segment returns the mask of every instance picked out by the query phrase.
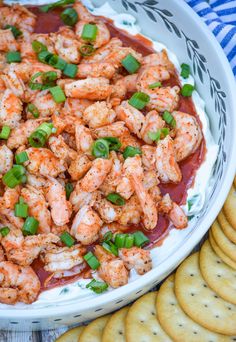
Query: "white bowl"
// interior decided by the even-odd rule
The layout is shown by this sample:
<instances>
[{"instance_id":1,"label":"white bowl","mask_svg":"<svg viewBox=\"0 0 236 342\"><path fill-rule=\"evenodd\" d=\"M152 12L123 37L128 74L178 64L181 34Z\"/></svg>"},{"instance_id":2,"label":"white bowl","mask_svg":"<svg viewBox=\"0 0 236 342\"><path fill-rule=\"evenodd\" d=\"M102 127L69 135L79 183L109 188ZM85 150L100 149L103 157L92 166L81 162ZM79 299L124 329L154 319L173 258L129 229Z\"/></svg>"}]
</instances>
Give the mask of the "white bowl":
<instances>
[{"instance_id":1,"label":"white bowl","mask_svg":"<svg viewBox=\"0 0 236 342\"><path fill-rule=\"evenodd\" d=\"M34 330L55 328L59 326L72 324L85 321L118 309L139 297L156 285L173 270L186 257L205 234L221 208L231 185L236 169L236 96L235 81L228 62L221 48L215 38L197 15L181 0L148 0L144 1L120 0L109 0L110 5L119 13L128 12L136 17L142 29L142 33L163 43L177 55L178 59L191 65L198 91L206 103L207 112L210 119L211 130L215 140L220 147L211 182L211 188L208 193L204 209L200 212L198 221L191 229L187 229L183 240L171 249L171 253L156 267L145 275L122 287L98 296L85 296L80 299L62 302L58 301L53 304L40 307L29 306L23 309L19 306L0 309L0 329L15 330ZM95 6L101 6L105 1L100 0L92 0ZM32 5L32 1L27 3Z\"/></svg>"}]
</instances>

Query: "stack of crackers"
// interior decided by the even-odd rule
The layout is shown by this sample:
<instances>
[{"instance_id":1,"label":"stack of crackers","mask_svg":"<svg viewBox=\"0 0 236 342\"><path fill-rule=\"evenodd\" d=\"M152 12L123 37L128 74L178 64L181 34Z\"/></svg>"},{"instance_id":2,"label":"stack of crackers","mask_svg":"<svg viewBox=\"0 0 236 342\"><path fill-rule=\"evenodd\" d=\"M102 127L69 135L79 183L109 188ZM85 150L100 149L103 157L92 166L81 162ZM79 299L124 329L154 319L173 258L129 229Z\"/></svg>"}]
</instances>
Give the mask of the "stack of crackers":
<instances>
[{"instance_id":1,"label":"stack of crackers","mask_svg":"<svg viewBox=\"0 0 236 342\"><path fill-rule=\"evenodd\" d=\"M222 210L210 230L209 239L205 241L199 252L192 254L181 264L177 271L166 279L158 291L149 293L143 296L131 305L120 310L113 314L101 317L93 321L89 325L72 329L60 337L57 342L159 342L177 341L182 342L217 342L236 341L236 189L236 177Z\"/></svg>"}]
</instances>

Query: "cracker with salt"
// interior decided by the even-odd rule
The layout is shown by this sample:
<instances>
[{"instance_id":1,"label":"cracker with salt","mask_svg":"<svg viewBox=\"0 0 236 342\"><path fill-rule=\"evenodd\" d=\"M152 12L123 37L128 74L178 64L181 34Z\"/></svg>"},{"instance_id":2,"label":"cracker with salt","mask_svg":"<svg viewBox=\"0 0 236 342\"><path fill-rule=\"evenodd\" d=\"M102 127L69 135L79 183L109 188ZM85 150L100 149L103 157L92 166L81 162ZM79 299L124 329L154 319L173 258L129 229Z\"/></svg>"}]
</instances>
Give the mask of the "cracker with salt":
<instances>
[{"instance_id":1,"label":"cracker with salt","mask_svg":"<svg viewBox=\"0 0 236 342\"><path fill-rule=\"evenodd\" d=\"M236 305L230 303L225 301L221 298L212 290L208 287L200 272L198 260L199 253L195 253L186 259L177 270L175 277L175 294L180 305L187 315L196 322L209 330L226 335L236 335Z\"/></svg>"},{"instance_id":2,"label":"cracker with salt","mask_svg":"<svg viewBox=\"0 0 236 342\"><path fill-rule=\"evenodd\" d=\"M222 230L228 239L230 239L232 242L236 244L236 231L230 224L226 218L226 217L223 211L221 211L218 216L218 218L217 218Z\"/></svg>"},{"instance_id":3,"label":"cracker with salt","mask_svg":"<svg viewBox=\"0 0 236 342\"><path fill-rule=\"evenodd\" d=\"M57 339L56 340L55 342L78 342L79 340L79 338L84 328L84 326L79 326L81 327L78 327L71 329L67 331Z\"/></svg>"},{"instance_id":4,"label":"cracker with salt","mask_svg":"<svg viewBox=\"0 0 236 342\"><path fill-rule=\"evenodd\" d=\"M232 185L226 200L223 207L223 210L227 219L234 229L236 229L236 214L235 216L236 210L236 193L234 185Z\"/></svg>"},{"instance_id":5,"label":"cracker with salt","mask_svg":"<svg viewBox=\"0 0 236 342\"><path fill-rule=\"evenodd\" d=\"M226 236L221 229L221 228L217 220L212 224L211 231L214 239L217 244L226 255L231 259L236 262L236 244L232 243Z\"/></svg>"},{"instance_id":6,"label":"cracker with salt","mask_svg":"<svg viewBox=\"0 0 236 342\"><path fill-rule=\"evenodd\" d=\"M219 257L229 266L233 269L236 270L236 262L235 262L232 260L226 255L224 253L216 243L213 237L211 231L209 234L209 240L212 248Z\"/></svg>"},{"instance_id":7,"label":"cracker with salt","mask_svg":"<svg viewBox=\"0 0 236 342\"><path fill-rule=\"evenodd\" d=\"M100 342L102 341L102 337L103 331L111 315L108 315L97 318L85 327L79 339L79 342Z\"/></svg>"},{"instance_id":8,"label":"cracker with salt","mask_svg":"<svg viewBox=\"0 0 236 342\"><path fill-rule=\"evenodd\" d=\"M187 316L180 306L176 298L174 291L174 276L172 275L163 283L158 293L157 298L157 308L158 318L160 323L162 327L172 339L176 342L213 342L211 341L218 342L235 341L231 337L224 335L218 334L210 331L193 321L189 316Z\"/></svg>"},{"instance_id":9,"label":"cracker with salt","mask_svg":"<svg viewBox=\"0 0 236 342\"><path fill-rule=\"evenodd\" d=\"M227 301L231 303L236 304L236 270L234 270L222 261L213 250L208 240L206 240L203 245L200 251L199 264L201 273L204 279L207 283L209 287L213 290L222 298Z\"/></svg>"},{"instance_id":10,"label":"cracker with salt","mask_svg":"<svg viewBox=\"0 0 236 342\"><path fill-rule=\"evenodd\" d=\"M171 340L161 327L156 317L156 298L157 292L150 292L139 299L131 306L126 317L125 332L127 342L157 342L170 342Z\"/></svg>"},{"instance_id":11,"label":"cracker with salt","mask_svg":"<svg viewBox=\"0 0 236 342\"><path fill-rule=\"evenodd\" d=\"M102 342L125 342L125 319L129 308L128 306L121 309L112 315L106 325L104 329L102 338Z\"/></svg>"}]
</instances>

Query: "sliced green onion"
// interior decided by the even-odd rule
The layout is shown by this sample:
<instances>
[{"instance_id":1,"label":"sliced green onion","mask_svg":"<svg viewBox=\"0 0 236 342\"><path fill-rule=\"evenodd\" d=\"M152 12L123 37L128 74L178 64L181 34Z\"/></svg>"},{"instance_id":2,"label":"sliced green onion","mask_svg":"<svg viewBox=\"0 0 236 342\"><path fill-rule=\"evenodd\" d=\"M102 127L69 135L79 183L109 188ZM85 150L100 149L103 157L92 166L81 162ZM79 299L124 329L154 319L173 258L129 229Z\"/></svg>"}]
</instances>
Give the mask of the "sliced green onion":
<instances>
[{"instance_id":1,"label":"sliced green onion","mask_svg":"<svg viewBox=\"0 0 236 342\"><path fill-rule=\"evenodd\" d=\"M90 267L91 269L95 270L99 268L100 267L100 263L96 257L92 252L89 252L83 257L84 259Z\"/></svg>"},{"instance_id":2,"label":"sliced green onion","mask_svg":"<svg viewBox=\"0 0 236 342\"><path fill-rule=\"evenodd\" d=\"M162 83L160 82L156 82L151 84L147 87L150 89L153 89L158 88L162 86Z\"/></svg>"},{"instance_id":3,"label":"sliced green onion","mask_svg":"<svg viewBox=\"0 0 236 342\"><path fill-rule=\"evenodd\" d=\"M64 92L60 86L56 86L49 89L49 90L53 98L56 103L61 103L66 101L66 97Z\"/></svg>"},{"instance_id":4,"label":"sliced green onion","mask_svg":"<svg viewBox=\"0 0 236 342\"><path fill-rule=\"evenodd\" d=\"M139 61L131 54L128 54L121 62L121 63L126 70L131 74L133 74L137 72L141 65Z\"/></svg>"},{"instance_id":5,"label":"sliced green onion","mask_svg":"<svg viewBox=\"0 0 236 342\"><path fill-rule=\"evenodd\" d=\"M73 26L77 23L78 19L78 15L75 9L71 8L67 8L61 13L60 17L64 24L69 26Z\"/></svg>"},{"instance_id":6,"label":"sliced green onion","mask_svg":"<svg viewBox=\"0 0 236 342\"><path fill-rule=\"evenodd\" d=\"M124 248L125 244L126 234L116 234L115 236L115 240L114 242L117 248Z\"/></svg>"},{"instance_id":7,"label":"sliced green onion","mask_svg":"<svg viewBox=\"0 0 236 342\"><path fill-rule=\"evenodd\" d=\"M148 136L152 141L156 141L156 142L160 140L160 139L164 139L169 133L169 129L167 128L163 128L161 129L160 129L156 132L150 132L149 131Z\"/></svg>"},{"instance_id":8,"label":"sliced green onion","mask_svg":"<svg viewBox=\"0 0 236 342\"><path fill-rule=\"evenodd\" d=\"M133 96L129 99L128 103L135 108L140 110L144 108L148 103L150 100L150 99L149 95L142 92L137 92L132 95Z\"/></svg>"},{"instance_id":9,"label":"sliced green onion","mask_svg":"<svg viewBox=\"0 0 236 342\"><path fill-rule=\"evenodd\" d=\"M35 104L29 103L26 108L26 111L30 112L34 117L34 118L38 118L39 116L39 112L38 108L34 105Z\"/></svg>"},{"instance_id":10,"label":"sliced green onion","mask_svg":"<svg viewBox=\"0 0 236 342\"><path fill-rule=\"evenodd\" d=\"M54 56L52 53L51 53L47 51L43 50L42 51L38 53L37 57L39 61L45 64L48 64L50 59Z\"/></svg>"},{"instance_id":11,"label":"sliced green onion","mask_svg":"<svg viewBox=\"0 0 236 342\"><path fill-rule=\"evenodd\" d=\"M173 127L176 127L176 121L171 113L167 111L164 111L163 115L163 119L165 122Z\"/></svg>"},{"instance_id":12,"label":"sliced green onion","mask_svg":"<svg viewBox=\"0 0 236 342\"><path fill-rule=\"evenodd\" d=\"M28 160L29 160L28 155L26 151L22 151L24 152L20 152L20 153L15 155L16 164L22 164Z\"/></svg>"},{"instance_id":13,"label":"sliced green onion","mask_svg":"<svg viewBox=\"0 0 236 342\"><path fill-rule=\"evenodd\" d=\"M25 181L25 169L23 166L19 165L14 165L3 177L2 179L4 184L10 188L14 188Z\"/></svg>"},{"instance_id":14,"label":"sliced green onion","mask_svg":"<svg viewBox=\"0 0 236 342\"><path fill-rule=\"evenodd\" d=\"M109 143L104 139L99 139L94 142L92 150L92 155L97 158L108 158L109 156Z\"/></svg>"},{"instance_id":15,"label":"sliced green onion","mask_svg":"<svg viewBox=\"0 0 236 342\"><path fill-rule=\"evenodd\" d=\"M42 78L43 82L47 83L53 81L55 81L56 80L58 76L56 71L47 71L49 72L45 72L42 74Z\"/></svg>"},{"instance_id":16,"label":"sliced green onion","mask_svg":"<svg viewBox=\"0 0 236 342\"><path fill-rule=\"evenodd\" d=\"M40 10L43 12L48 12L48 11L53 9L57 7L66 6L64 5L74 4L75 2L75 0L62 0L58 1L52 4L47 5L40 7Z\"/></svg>"},{"instance_id":17,"label":"sliced green onion","mask_svg":"<svg viewBox=\"0 0 236 342\"><path fill-rule=\"evenodd\" d=\"M110 241L108 242L103 242L102 247L108 252L116 256L118 256L118 248Z\"/></svg>"},{"instance_id":18,"label":"sliced green onion","mask_svg":"<svg viewBox=\"0 0 236 342\"><path fill-rule=\"evenodd\" d=\"M73 191L74 187L73 184L69 183L68 182L65 186L66 196L67 200L69 200L70 196Z\"/></svg>"},{"instance_id":19,"label":"sliced green onion","mask_svg":"<svg viewBox=\"0 0 236 342\"><path fill-rule=\"evenodd\" d=\"M75 239L66 231L65 231L60 235L60 239L66 246L71 247L75 244Z\"/></svg>"},{"instance_id":20,"label":"sliced green onion","mask_svg":"<svg viewBox=\"0 0 236 342\"><path fill-rule=\"evenodd\" d=\"M95 48L91 45L82 45L79 49L81 55L85 57L87 56L91 56L95 50Z\"/></svg>"},{"instance_id":21,"label":"sliced green onion","mask_svg":"<svg viewBox=\"0 0 236 342\"><path fill-rule=\"evenodd\" d=\"M43 90L43 84L36 82L35 83L31 82L29 84L29 88L32 90Z\"/></svg>"},{"instance_id":22,"label":"sliced green onion","mask_svg":"<svg viewBox=\"0 0 236 342\"><path fill-rule=\"evenodd\" d=\"M53 54L55 55L53 55L49 58L47 63L55 68L55 69L64 70L67 64L66 61L59 57L60 56Z\"/></svg>"},{"instance_id":23,"label":"sliced green onion","mask_svg":"<svg viewBox=\"0 0 236 342\"><path fill-rule=\"evenodd\" d=\"M6 57L7 63L20 63L21 61L21 56L20 52L16 51L9 51L8 53L7 51Z\"/></svg>"},{"instance_id":24,"label":"sliced green onion","mask_svg":"<svg viewBox=\"0 0 236 342\"><path fill-rule=\"evenodd\" d=\"M24 200L21 196L19 199L19 201L16 205L15 203L15 215L16 217L27 218L28 216L28 206L25 202L24 204Z\"/></svg>"},{"instance_id":25,"label":"sliced green onion","mask_svg":"<svg viewBox=\"0 0 236 342\"><path fill-rule=\"evenodd\" d=\"M98 294L99 294L107 290L108 286L107 283L93 279L91 282L86 285L86 288L90 289L94 292Z\"/></svg>"},{"instance_id":26,"label":"sliced green onion","mask_svg":"<svg viewBox=\"0 0 236 342\"><path fill-rule=\"evenodd\" d=\"M0 228L0 234L4 237L8 235L10 231L9 227L5 226L5 227Z\"/></svg>"},{"instance_id":27,"label":"sliced green onion","mask_svg":"<svg viewBox=\"0 0 236 342\"><path fill-rule=\"evenodd\" d=\"M108 141L109 145L109 150L112 151L119 151L119 150L122 145L119 139L115 137L104 137L103 139L107 141Z\"/></svg>"},{"instance_id":28,"label":"sliced green onion","mask_svg":"<svg viewBox=\"0 0 236 342\"><path fill-rule=\"evenodd\" d=\"M129 157L133 157L138 154L139 155L143 154L142 153L142 152L138 147L128 146L127 146L124 151L123 154L124 159L127 159Z\"/></svg>"},{"instance_id":29,"label":"sliced green onion","mask_svg":"<svg viewBox=\"0 0 236 342\"><path fill-rule=\"evenodd\" d=\"M32 47L35 53L37 53L37 54L43 51L47 51L47 47L42 43L36 40L35 39L32 43Z\"/></svg>"},{"instance_id":30,"label":"sliced green onion","mask_svg":"<svg viewBox=\"0 0 236 342\"><path fill-rule=\"evenodd\" d=\"M46 142L47 138L45 133L44 131L40 131L36 130L36 131L32 133L28 139L29 140L29 144L33 147L39 148L44 146Z\"/></svg>"},{"instance_id":31,"label":"sliced green onion","mask_svg":"<svg viewBox=\"0 0 236 342\"><path fill-rule=\"evenodd\" d=\"M53 124L51 123L45 123L47 122L43 123L35 130L38 131L43 131L45 134L47 138L52 134Z\"/></svg>"},{"instance_id":32,"label":"sliced green onion","mask_svg":"<svg viewBox=\"0 0 236 342\"><path fill-rule=\"evenodd\" d=\"M127 234L126 239L125 237L125 241L124 248L132 248L134 245L134 235L130 234Z\"/></svg>"},{"instance_id":33,"label":"sliced green onion","mask_svg":"<svg viewBox=\"0 0 236 342\"><path fill-rule=\"evenodd\" d=\"M187 79L189 77L190 73L190 66L188 64L182 63L181 66L181 71L180 75L185 79Z\"/></svg>"},{"instance_id":34,"label":"sliced green onion","mask_svg":"<svg viewBox=\"0 0 236 342\"><path fill-rule=\"evenodd\" d=\"M103 242L108 242L112 240L113 236L112 232L110 231L108 231L108 233L107 231L103 237Z\"/></svg>"},{"instance_id":35,"label":"sliced green onion","mask_svg":"<svg viewBox=\"0 0 236 342\"><path fill-rule=\"evenodd\" d=\"M98 30L98 28L96 24L85 24L83 28L82 34L81 36L83 40L94 41L95 41L97 36Z\"/></svg>"},{"instance_id":36,"label":"sliced green onion","mask_svg":"<svg viewBox=\"0 0 236 342\"><path fill-rule=\"evenodd\" d=\"M122 206L126 204L124 203L126 203L124 198L123 198L117 193L111 193L107 195L106 198L109 201L114 204L118 206Z\"/></svg>"},{"instance_id":37,"label":"sliced green onion","mask_svg":"<svg viewBox=\"0 0 236 342\"><path fill-rule=\"evenodd\" d=\"M6 125L4 126L3 126L1 131L0 134L0 139L2 139L7 140L10 134L11 130L12 129L8 126Z\"/></svg>"},{"instance_id":38,"label":"sliced green onion","mask_svg":"<svg viewBox=\"0 0 236 342\"><path fill-rule=\"evenodd\" d=\"M138 231L133 234L134 240L134 245L138 247L142 247L150 241L143 233L144 232Z\"/></svg>"},{"instance_id":39,"label":"sliced green onion","mask_svg":"<svg viewBox=\"0 0 236 342\"><path fill-rule=\"evenodd\" d=\"M28 216L25 221L22 229L23 235L35 235L37 232L39 224L39 221L34 218L35 217Z\"/></svg>"},{"instance_id":40,"label":"sliced green onion","mask_svg":"<svg viewBox=\"0 0 236 342\"><path fill-rule=\"evenodd\" d=\"M65 69L64 67L63 73L64 75L69 77L71 78L75 78L76 74L77 76L78 70L78 66L74 64L66 64Z\"/></svg>"},{"instance_id":41,"label":"sliced green onion","mask_svg":"<svg viewBox=\"0 0 236 342\"><path fill-rule=\"evenodd\" d=\"M16 27L12 25L7 25L3 28L6 29L11 29L12 33L15 38L16 39L21 36L22 36L22 31L20 30Z\"/></svg>"},{"instance_id":42,"label":"sliced green onion","mask_svg":"<svg viewBox=\"0 0 236 342\"><path fill-rule=\"evenodd\" d=\"M181 90L181 94L185 97L190 97L192 94L195 88L193 85L189 84L185 84L182 88Z\"/></svg>"}]
</instances>

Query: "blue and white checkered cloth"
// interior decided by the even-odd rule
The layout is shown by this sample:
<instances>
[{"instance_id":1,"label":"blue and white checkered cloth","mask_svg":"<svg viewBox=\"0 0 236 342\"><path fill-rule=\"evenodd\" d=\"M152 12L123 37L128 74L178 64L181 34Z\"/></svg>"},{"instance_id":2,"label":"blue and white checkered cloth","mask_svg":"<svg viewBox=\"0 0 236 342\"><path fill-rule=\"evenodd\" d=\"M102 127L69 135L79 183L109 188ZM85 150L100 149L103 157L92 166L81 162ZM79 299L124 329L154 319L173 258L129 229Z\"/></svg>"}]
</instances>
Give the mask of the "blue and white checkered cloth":
<instances>
[{"instance_id":1,"label":"blue and white checkered cloth","mask_svg":"<svg viewBox=\"0 0 236 342\"><path fill-rule=\"evenodd\" d=\"M233 72L236 78L236 0L185 0L194 10L205 22L211 30L216 37L223 49L231 65Z\"/></svg>"}]
</instances>

